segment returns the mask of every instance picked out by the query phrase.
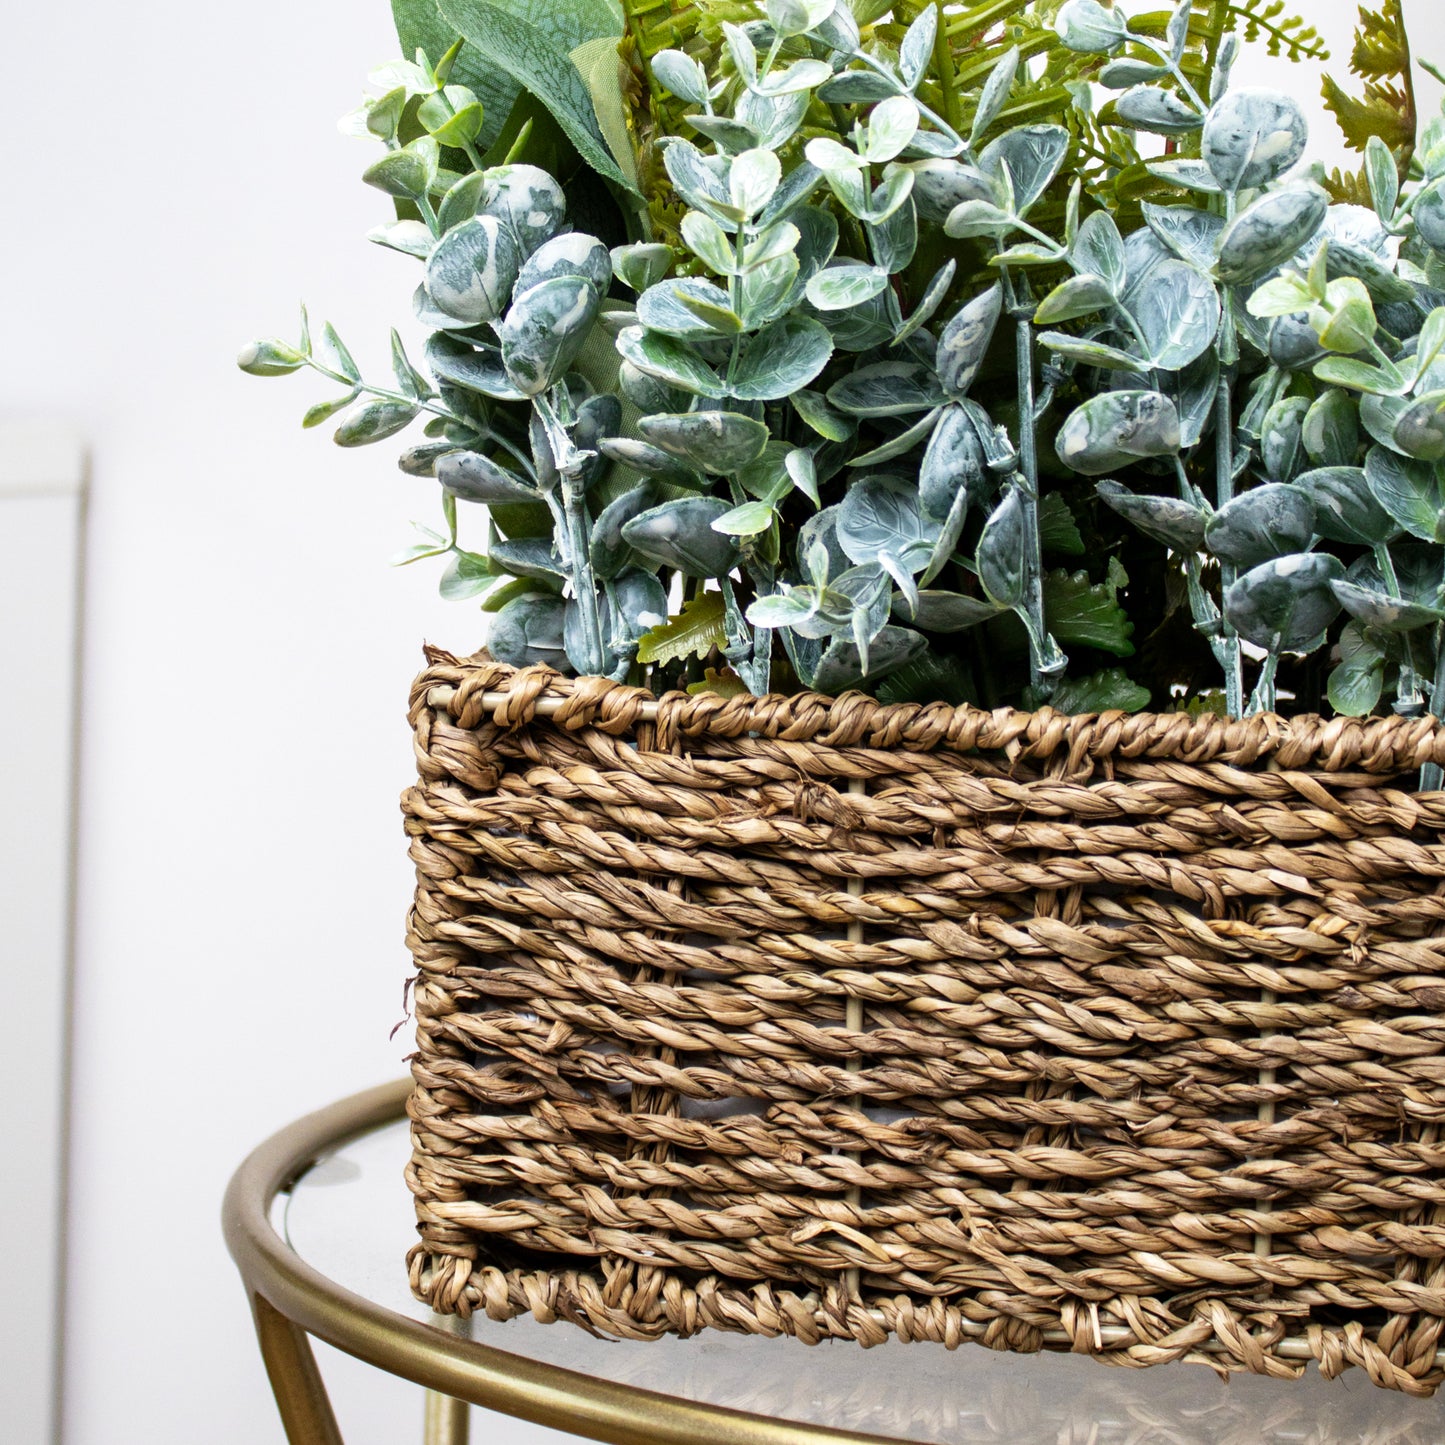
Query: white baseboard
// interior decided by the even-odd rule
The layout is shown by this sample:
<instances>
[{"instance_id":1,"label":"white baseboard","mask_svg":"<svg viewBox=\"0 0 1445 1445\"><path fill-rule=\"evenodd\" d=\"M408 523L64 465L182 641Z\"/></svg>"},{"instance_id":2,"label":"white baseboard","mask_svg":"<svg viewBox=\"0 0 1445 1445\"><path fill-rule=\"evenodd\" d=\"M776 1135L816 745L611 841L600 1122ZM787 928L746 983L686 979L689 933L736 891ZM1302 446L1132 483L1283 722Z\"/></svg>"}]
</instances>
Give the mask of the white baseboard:
<instances>
[{"instance_id":1,"label":"white baseboard","mask_svg":"<svg viewBox=\"0 0 1445 1445\"><path fill-rule=\"evenodd\" d=\"M77 671L86 457L80 438L52 424L0 421L0 975L4 992L4 1037L0 1049L0 1333L0 1415L6 1439L44 1444L58 1439L58 1384L62 1325L67 1057L72 927Z\"/></svg>"}]
</instances>

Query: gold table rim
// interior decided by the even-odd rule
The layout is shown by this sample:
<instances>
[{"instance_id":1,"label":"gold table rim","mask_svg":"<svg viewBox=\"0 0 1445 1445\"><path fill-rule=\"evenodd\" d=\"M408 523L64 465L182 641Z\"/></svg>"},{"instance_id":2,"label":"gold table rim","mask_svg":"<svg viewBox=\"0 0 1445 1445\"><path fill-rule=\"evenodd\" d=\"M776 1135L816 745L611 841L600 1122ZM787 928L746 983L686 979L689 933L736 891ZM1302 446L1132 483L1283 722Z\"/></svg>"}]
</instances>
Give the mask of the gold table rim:
<instances>
[{"instance_id":1,"label":"gold table rim","mask_svg":"<svg viewBox=\"0 0 1445 1445\"><path fill-rule=\"evenodd\" d=\"M341 1099L288 1125L253 1150L230 1179L222 1204L224 1240L246 1287L306 1333L374 1366L450 1397L612 1445L864 1445L912 1445L897 1438L769 1417L710 1403L688 1400L537 1361L476 1341L463 1339L403 1316L342 1287L303 1260L276 1231L270 1217L273 1202L323 1157L346 1143L404 1118L411 1082L400 1079Z\"/></svg>"}]
</instances>

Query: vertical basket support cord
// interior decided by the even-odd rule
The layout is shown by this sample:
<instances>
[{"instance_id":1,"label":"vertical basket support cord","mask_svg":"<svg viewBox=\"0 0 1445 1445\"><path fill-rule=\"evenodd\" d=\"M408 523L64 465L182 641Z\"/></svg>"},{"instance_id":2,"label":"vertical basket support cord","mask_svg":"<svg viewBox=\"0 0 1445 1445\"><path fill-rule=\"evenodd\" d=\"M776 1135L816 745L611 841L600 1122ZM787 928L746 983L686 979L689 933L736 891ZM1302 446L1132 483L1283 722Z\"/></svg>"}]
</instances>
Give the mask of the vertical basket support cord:
<instances>
[{"instance_id":1,"label":"vertical basket support cord","mask_svg":"<svg viewBox=\"0 0 1445 1445\"><path fill-rule=\"evenodd\" d=\"M845 1026L848 1032L854 1035L862 1032L864 1025L864 1007L861 998L850 995L846 1002ZM860 1269L854 1265L845 1272L846 1289L851 1299L861 1303ZM847 935L849 943L862 943L864 935L863 924L855 920L849 922ZM862 1197L861 1187L855 1183L848 1190L848 1201L855 1211L861 1211ZM862 894L862 880L854 875L847 880L846 891L856 898ZM862 779L854 778L849 780L848 793L852 796L862 795L867 791ZM862 1067L862 1059L854 1055L848 1059L845 1066L849 1072L860 1072ZM862 1095L852 1095L848 1101L851 1109L862 1113ZM860 1152L849 1155L861 1164L862 1156Z\"/></svg>"}]
</instances>

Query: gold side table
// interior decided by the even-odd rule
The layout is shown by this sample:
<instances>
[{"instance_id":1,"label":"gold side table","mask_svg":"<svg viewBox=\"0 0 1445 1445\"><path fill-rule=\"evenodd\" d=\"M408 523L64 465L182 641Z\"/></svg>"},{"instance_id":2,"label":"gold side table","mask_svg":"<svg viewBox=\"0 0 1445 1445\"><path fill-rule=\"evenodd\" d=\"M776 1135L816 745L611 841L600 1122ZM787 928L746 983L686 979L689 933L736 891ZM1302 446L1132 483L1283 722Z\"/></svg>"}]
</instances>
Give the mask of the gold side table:
<instances>
[{"instance_id":1,"label":"gold side table","mask_svg":"<svg viewBox=\"0 0 1445 1445\"><path fill-rule=\"evenodd\" d=\"M224 1235L250 1298L264 1360L290 1445L341 1445L341 1437L310 1344L311 1336L426 1389L425 1445L466 1445L469 1403L597 1440L634 1445L872 1445L906 1441L953 1445L1288 1445L1438 1445L1443 1437L1439 1401L1411 1399L1375 1388L1357 1371L1329 1384L1312 1372L1296 1384L1239 1376L1226 1385L1198 1365L1111 1370L1085 1357L1055 1354L1026 1356L894 1342L866 1351L844 1342L818 1346L717 1332L647 1343L600 1340L570 1325L476 1319L469 1338L410 1298L403 1259L412 1235L411 1201L400 1176L410 1149L403 1114L408 1085L400 1081L356 1095L294 1123L258 1148L233 1176L224 1203Z\"/></svg>"}]
</instances>

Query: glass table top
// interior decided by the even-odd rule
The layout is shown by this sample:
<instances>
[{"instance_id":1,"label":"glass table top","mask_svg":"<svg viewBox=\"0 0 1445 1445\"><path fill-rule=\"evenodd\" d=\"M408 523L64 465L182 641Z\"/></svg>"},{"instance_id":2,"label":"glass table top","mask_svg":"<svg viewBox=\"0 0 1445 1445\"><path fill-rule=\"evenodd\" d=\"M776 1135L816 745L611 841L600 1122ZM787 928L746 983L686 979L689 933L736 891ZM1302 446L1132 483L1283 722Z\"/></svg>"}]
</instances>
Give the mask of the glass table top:
<instances>
[{"instance_id":1,"label":"glass table top","mask_svg":"<svg viewBox=\"0 0 1445 1445\"><path fill-rule=\"evenodd\" d=\"M999 1354L971 1344L950 1352L939 1344L891 1342L867 1351L847 1341L809 1347L795 1341L706 1332L689 1340L606 1341L566 1323L542 1325L527 1317L499 1324L479 1316L470 1323L471 1337L514 1354L640 1388L762 1415L905 1440L952 1445L1438 1445L1445 1437L1445 1399L1417 1400L1375 1387L1357 1369L1330 1383L1311 1370L1297 1383L1240 1375L1225 1383L1204 1366L1179 1364L1142 1370L1108 1367L1086 1357L1050 1353L1030 1356ZM356 1138L317 1163L275 1205L275 1225L298 1255L334 1282L401 1315L449 1328L409 1294L404 1259L414 1234L411 1200L402 1177L410 1146L404 1122Z\"/></svg>"}]
</instances>

